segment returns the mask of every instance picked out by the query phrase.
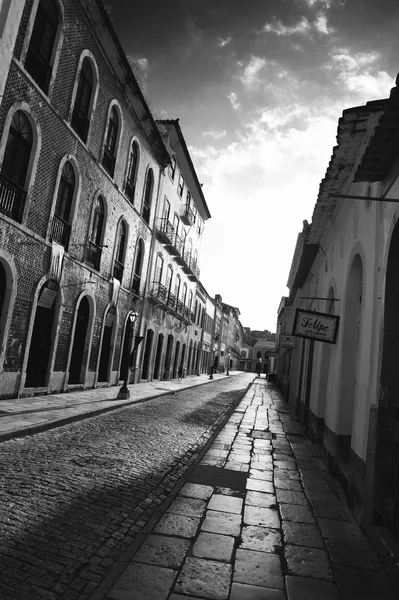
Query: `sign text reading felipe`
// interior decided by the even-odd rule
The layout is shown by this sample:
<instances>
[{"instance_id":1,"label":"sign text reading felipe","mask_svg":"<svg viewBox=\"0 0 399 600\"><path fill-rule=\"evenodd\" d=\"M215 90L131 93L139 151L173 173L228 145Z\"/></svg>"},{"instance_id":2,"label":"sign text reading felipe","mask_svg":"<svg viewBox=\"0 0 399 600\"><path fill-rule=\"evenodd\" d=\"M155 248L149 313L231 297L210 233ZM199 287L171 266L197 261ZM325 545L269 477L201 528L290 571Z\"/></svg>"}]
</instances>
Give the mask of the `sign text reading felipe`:
<instances>
[{"instance_id":1,"label":"sign text reading felipe","mask_svg":"<svg viewBox=\"0 0 399 600\"><path fill-rule=\"evenodd\" d=\"M338 331L339 317L334 315L299 309L296 310L295 318L293 328L293 336L308 338L320 341L335 344Z\"/></svg>"}]
</instances>

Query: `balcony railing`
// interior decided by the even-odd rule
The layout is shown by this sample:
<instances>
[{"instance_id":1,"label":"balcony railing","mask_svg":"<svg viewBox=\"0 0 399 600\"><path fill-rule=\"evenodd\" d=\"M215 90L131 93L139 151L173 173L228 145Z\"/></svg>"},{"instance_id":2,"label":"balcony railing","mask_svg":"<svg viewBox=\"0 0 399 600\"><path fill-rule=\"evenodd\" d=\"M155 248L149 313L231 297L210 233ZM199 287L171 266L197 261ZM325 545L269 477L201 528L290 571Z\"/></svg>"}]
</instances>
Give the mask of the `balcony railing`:
<instances>
[{"instance_id":1,"label":"balcony railing","mask_svg":"<svg viewBox=\"0 0 399 600\"><path fill-rule=\"evenodd\" d=\"M165 244L173 244L175 235L173 226L171 222L166 218L162 218L157 221L156 230L158 238Z\"/></svg>"},{"instance_id":2,"label":"balcony railing","mask_svg":"<svg viewBox=\"0 0 399 600\"><path fill-rule=\"evenodd\" d=\"M111 177L113 177L115 168L116 159L111 150L106 146L104 146L104 150L102 160L102 164Z\"/></svg>"},{"instance_id":3,"label":"balcony railing","mask_svg":"<svg viewBox=\"0 0 399 600\"><path fill-rule=\"evenodd\" d=\"M73 110L71 122L72 127L83 141L86 143L89 126L89 120L86 114L81 111L80 107L75 105Z\"/></svg>"},{"instance_id":4,"label":"balcony railing","mask_svg":"<svg viewBox=\"0 0 399 600\"><path fill-rule=\"evenodd\" d=\"M143 218L146 223L149 224L151 208L150 205L145 202L143 202L142 215Z\"/></svg>"},{"instance_id":5,"label":"balcony railing","mask_svg":"<svg viewBox=\"0 0 399 600\"><path fill-rule=\"evenodd\" d=\"M16 221L20 222L21 220L25 204L26 196L26 191L10 180L0 172L0 212L6 215Z\"/></svg>"},{"instance_id":6,"label":"balcony railing","mask_svg":"<svg viewBox=\"0 0 399 600\"><path fill-rule=\"evenodd\" d=\"M114 262L113 277L121 282L122 282L123 273L124 269L124 265L117 260L115 258Z\"/></svg>"},{"instance_id":7,"label":"balcony railing","mask_svg":"<svg viewBox=\"0 0 399 600\"><path fill-rule=\"evenodd\" d=\"M125 184L125 193L126 195L132 203L134 202L135 190L135 185L133 181L128 177L127 178Z\"/></svg>"},{"instance_id":8,"label":"balcony railing","mask_svg":"<svg viewBox=\"0 0 399 600\"><path fill-rule=\"evenodd\" d=\"M184 224L189 226L193 226L195 217L194 213L189 204L186 204L183 209L183 211L181 215L181 219Z\"/></svg>"},{"instance_id":9,"label":"balcony railing","mask_svg":"<svg viewBox=\"0 0 399 600\"><path fill-rule=\"evenodd\" d=\"M139 295L140 291L141 277L140 275L134 274L133 277L132 290L135 294Z\"/></svg>"},{"instance_id":10,"label":"balcony railing","mask_svg":"<svg viewBox=\"0 0 399 600\"><path fill-rule=\"evenodd\" d=\"M175 295L169 292L168 296L167 297L167 306L168 306L173 309L177 308L176 307L176 302L177 300Z\"/></svg>"},{"instance_id":11,"label":"balcony railing","mask_svg":"<svg viewBox=\"0 0 399 600\"><path fill-rule=\"evenodd\" d=\"M89 244L87 250L87 255L86 262L91 265L94 269L99 270L100 266L100 262L102 253L102 248L93 242L89 240Z\"/></svg>"},{"instance_id":12,"label":"balcony railing","mask_svg":"<svg viewBox=\"0 0 399 600\"><path fill-rule=\"evenodd\" d=\"M70 237L71 225L60 217L58 215L54 214L52 222L51 233L51 240L56 242L63 246L67 249Z\"/></svg>"},{"instance_id":13,"label":"balcony railing","mask_svg":"<svg viewBox=\"0 0 399 600\"><path fill-rule=\"evenodd\" d=\"M192 257L189 264L190 270L189 276L190 280L195 281L199 280L200 276L200 271L198 267L197 268L197 263Z\"/></svg>"},{"instance_id":14,"label":"balcony railing","mask_svg":"<svg viewBox=\"0 0 399 600\"><path fill-rule=\"evenodd\" d=\"M162 303L166 303L168 294L166 287L161 284L161 283L157 282L153 282L151 292L151 296L155 299L159 299Z\"/></svg>"}]
</instances>

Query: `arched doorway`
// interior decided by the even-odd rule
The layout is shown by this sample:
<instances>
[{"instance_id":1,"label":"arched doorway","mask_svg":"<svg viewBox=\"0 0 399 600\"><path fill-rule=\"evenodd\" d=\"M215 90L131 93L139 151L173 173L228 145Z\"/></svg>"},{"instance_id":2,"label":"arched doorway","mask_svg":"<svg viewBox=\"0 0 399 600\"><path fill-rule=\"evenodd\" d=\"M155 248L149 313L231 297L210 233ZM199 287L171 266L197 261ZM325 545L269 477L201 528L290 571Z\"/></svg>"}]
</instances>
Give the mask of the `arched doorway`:
<instances>
[{"instance_id":1,"label":"arched doorway","mask_svg":"<svg viewBox=\"0 0 399 600\"><path fill-rule=\"evenodd\" d=\"M361 257L357 253L353 258L348 277L345 301L345 309L343 325L341 376L341 382L338 400L339 404L336 421L336 432L338 436L338 444L336 450L337 455L344 460L349 460L356 389L358 354L361 314L363 267Z\"/></svg>"},{"instance_id":2,"label":"arched doorway","mask_svg":"<svg viewBox=\"0 0 399 600\"><path fill-rule=\"evenodd\" d=\"M144 352L143 363L141 378L144 379L148 379L149 375L149 366L152 347L154 335L154 330L148 330L147 333L146 343Z\"/></svg>"},{"instance_id":3,"label":"arched doorway","mask_svg":"<svg viewBox=\"0 0 399 600\"><path fill-rule=\"evenodd\" d=\"M3 310L5 307L6 294L7 286L7 277L5 269L1 261L0 262L0 347L3 335L3 328L5 321L3 318Z\"/></svg>"},{"instance_id":4,"label":"arched doorway","mask_svg":"<svg viewBox=\"0 0 399 600\"><path fill-rule=\"evenodd\" d=\"M188 358L187 365L187 373L188 375L191 374L191 369L192 351L193 353L192 346L192 341L191 339L189 346Z\"/></svg>"},{"instance_id":5,"label":"arched doorway","mask_svg":"<svg viewBox=\"0 0 399 600\"><path fill-rule=\"evenodd\" d=\"M177 341L176 344L174 359L173 367L172 378L176 378L178 373L178 368L180 364L181 360L179 363L180 343L180 341Z\"/></svg>"},{"instance_id":6,"label":"arched doorway","mask_svg":"<svg viewBox=\"0 0 399 600\"><path fill-rule=\"evenodd\" d=\"M159 334L158 339L156 353L154 371L153 378L155 379L159 379L160 377L160 365L162 353L162 351L164 336L163 334Z\"/></svg>"},{"instance_id":7,"label":"arched doorway","mask_svg":"<svg viewBox=\"0 0 399 600\"><path fill-rule=\"evenodd\" d=\"M316 414L312 425L311 436L313 443L322 443L324 432L324 424L327 399L327 394L329 389L328 382L332 348L332 344L327 343L323 343L321 349L321 358L319 384L317 396L317 405L315 409ZM331 287L328 294L328 299L326 303L326 308L325 313L334 314L334 289Z\"/></svg>"},{"instance_id":8,"label":"arched doorway","mask_svg":"<svg viewBox=\"0 0 399 600\"><path fill-rule=\"evenodd\" d=\"M86 348L86 340L88 327L88 323L90 311L89 303L87 297L83 297L79 305L76 321L71 356L69 371L69 378L68 383L75 384L84 383L85 366L84 356Z\"/></svg>"},{"instance_id":9,"label":"arched doorway","mask_svg":"<svg viewBox=\"0 0 399 600\"><path fill-rule=\"evenodd\" d=\"M173 335L170 334L167 339L166 355L165 357L164 370L163 379L169 380L168 379L172 377L170 377L170 372L173 344L174 340Z\"/></svg>"},{"instance_id":10,"label":"arched doorway","mask_svg":"<svg viewBox=\"0 0 399 600\"><path fill-rule=\"evenodd\" d=\"M374 506L376 524L387 526L397 542L399 542L399 372L397 358L399 331L399 280L398 275L399 253L399 224L397 224L393 232L389 250L386 274L382 358L379 395L377 445L375 469L375 495Z\"/></svg>"},{"instance_id":11,"label":"arched doorway","mask_svg":"<svg viewBox=\"0 0 399 600\"><path fill-rule=\"evenodd\" d=\"M41 387L46 386L52 340L57 292L58 292L58 284L52 281L48 281L43 286L40 291L37 304L31 338L26 374L25 387Z\"/></svg>"},{"instance_id":12,"label":"arched doorway","mask_svg":"<svg viewBox=\"0 0 399 600\"><path fill-rule=\"evenodd\" d=\"M124 340L122 350L122 356L120 365L119 378L120 381L124 379L128 365L130 354L129 350L130 350L129 346L131 346L131 338L129 332L129 320L127 320L125 324L124 333Z\"/></svg>"},{"instance_id":13,"label":"arched doorway","mask_svg":"<svg viewBox=\"0 0 399 600\"><path fill-rule=\"evenodd\" d=\"M107 382L109 378L110 361L112 346L112 336L116 313L115 307L110 307L107 313L105 321L102 342L100 356L98 375L98 382Z\"/></svg>"},{"instance_id":14,"label":"arched doorway","mask_svg":"<svg viewBox=\"0 0 399 600\"><path fill-rule=\"evenodd\" d=\"M183 344L182 346L182 350L180 362L184 367L185 356L186 354L186 344Z\"/></svg>"}]
</instances>

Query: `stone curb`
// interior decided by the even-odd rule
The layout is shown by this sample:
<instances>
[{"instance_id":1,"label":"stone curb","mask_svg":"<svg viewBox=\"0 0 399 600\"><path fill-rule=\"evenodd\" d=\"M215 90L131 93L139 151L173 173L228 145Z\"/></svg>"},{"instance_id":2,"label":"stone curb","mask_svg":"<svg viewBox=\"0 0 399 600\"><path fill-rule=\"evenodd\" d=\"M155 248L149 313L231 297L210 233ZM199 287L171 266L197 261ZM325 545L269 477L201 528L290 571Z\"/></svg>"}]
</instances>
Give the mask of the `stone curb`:
<instances>
[{"instance_id":1,"label":"stone curb","mask_svg":"<svg viewBox=\"0 0 399 600\"><path fill-rule=\"evenodd\" d=\"M116 401L113 405L70 416L47 422L37 424L7 432L0 433L0 444L13 439L26 437L30 435L34 435L69 424L80 421L112 411L122 407L143 403L161 397L177 393L177 392L191 389L212 383L216 383L219 379L216 380L209 380L196 384L180 388L179 390L172 390L158 393L144 398L140 398L129 400L122 400L118 401L117 398L110 398L105 401ZM241 374L241 372L231 375L233 376Z\"/></svg>"}]
</instances>

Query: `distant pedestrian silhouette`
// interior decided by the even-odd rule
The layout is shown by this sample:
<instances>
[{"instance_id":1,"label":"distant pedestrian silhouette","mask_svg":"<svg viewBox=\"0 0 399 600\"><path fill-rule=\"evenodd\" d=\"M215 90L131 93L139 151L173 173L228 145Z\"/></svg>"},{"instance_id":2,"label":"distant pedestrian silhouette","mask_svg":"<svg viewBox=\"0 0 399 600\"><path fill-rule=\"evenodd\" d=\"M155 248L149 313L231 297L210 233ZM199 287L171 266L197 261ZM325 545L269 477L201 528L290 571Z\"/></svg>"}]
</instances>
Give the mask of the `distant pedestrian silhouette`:
<instances>
[{"instance_id":1,"label":"distant pedestrian silhouette","mask_svg":"<svg viewBox=\"0 0 399 600\"><path fill-rule=\"evenodd\" d=\"M182 362L179 366L178 371L178 382L182 382L183 372L183 365Z\"/></svg>"}]
</instances>

